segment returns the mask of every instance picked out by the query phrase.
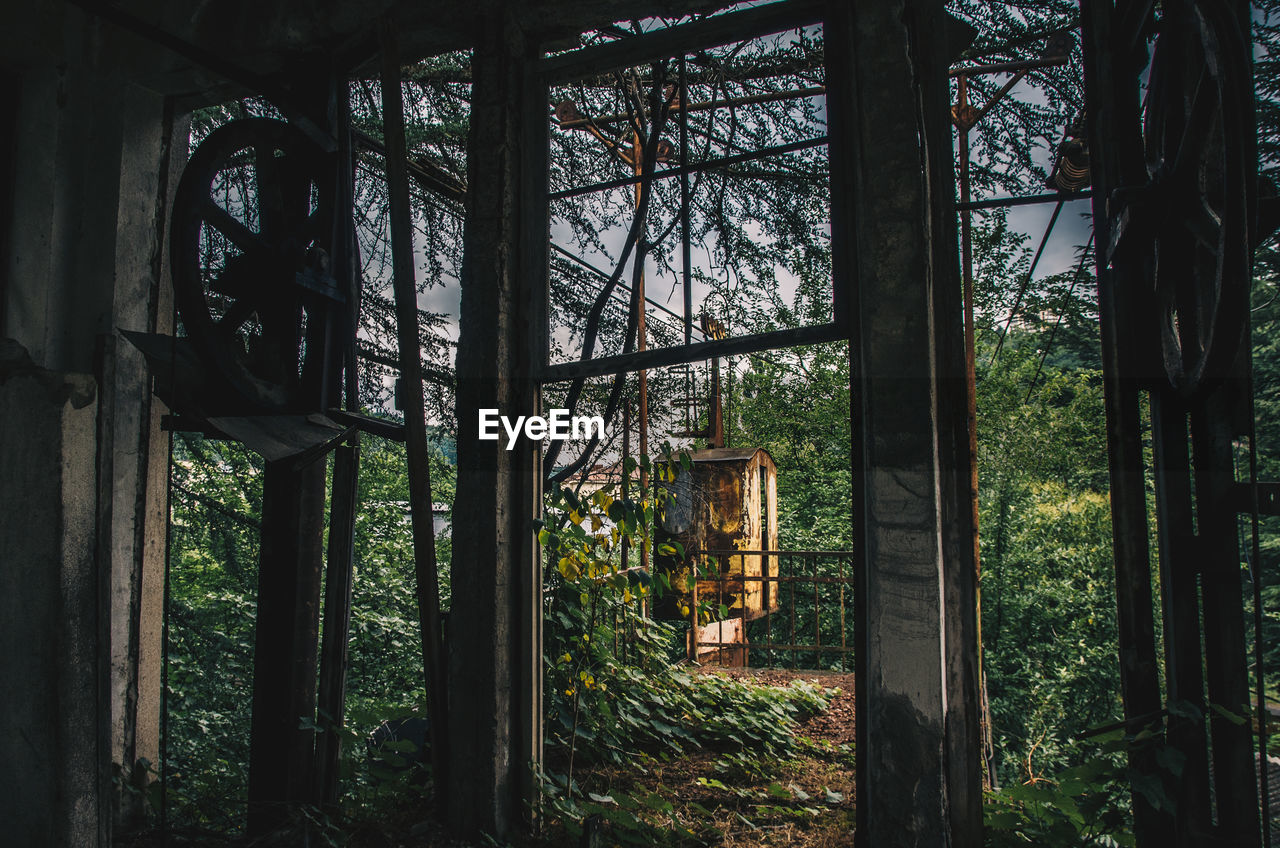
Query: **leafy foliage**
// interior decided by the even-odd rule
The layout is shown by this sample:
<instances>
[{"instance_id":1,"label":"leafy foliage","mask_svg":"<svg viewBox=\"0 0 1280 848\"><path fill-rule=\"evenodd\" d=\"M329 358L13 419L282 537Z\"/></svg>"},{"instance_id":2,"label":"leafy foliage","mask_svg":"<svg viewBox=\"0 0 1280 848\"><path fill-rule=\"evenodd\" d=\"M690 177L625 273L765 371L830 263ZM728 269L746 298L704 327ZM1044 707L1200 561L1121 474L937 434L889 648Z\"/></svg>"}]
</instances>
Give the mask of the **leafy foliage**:
<instances>
[{"instance_id":1,"label":"leafy foliage","mask_svg":"<svg viewBox=\"0 0 1280 848\"><path fill-rule=\"evenodd\" d=\"M552 494L547 524L538 532L546 562L555 566L548 588L545 629L549 762L543 781L546 802L574 835L590 815L610 821L619 840L637 844L667 844L674 838L694 836L675 817L672 805L655 792L638 799L616 791L607 798L583 792L574 776L584 763L631 763L644 756L675 756L702 749L733 752L747 762L783 756L794 748L793 730L798 719L825 709L826 699L821 688L800 682L786 688L755 686L713 675L689 674L670 664L680 626L640 617L638 603L673 588L664 574L656 578L622 560L624 546L637 550L663 501L622 499L604 488L582 498L572 490L560 489ZM623 466L628 476L639 468L667 480L674 479L674 467L688 458L650 464L646 458Z\"/></svg>"},{"instance_id":2,"label":"leafy foliage","mask_svg":"<svg viewBox=\"0 0 1280 848\"><path fill-rule=\"evenodd\" d=\"M257 553L263 466L260 458L236 444L177 434L173 466L167 710L169 723L167 760L170 816L178 821L226 832L237 831L242 823L246 789L258 564ZM390 750L371 755L364 742L385 719L414 715L424 702L411 540L408 525L408 484L403 446L367 441L362 450L345 725L341 730L325 717L308 723L317 732L340 732L343 737L342 770L349 812L375 799L394 797L408 779L391 758L410 752ZM437 447L432 468L437 500L452 500L453 471ZM450 549L446 536L437 546L442 563L448 564ZM447 601L447 580L441 591Z\"/></svg>"},{"instance_id":3,"label":"leafy foliage","mask_svg":"<svg viewBox=\"0 0 1280 848\"><path fill-rule=\"evenodd\" d=\"M984 818L987 845L996 848L1024 845L1104 846L1110 848L1135 844L1128 827L1127 775L1122 765L1124 742L1118 736L1076 764L1057 773L1054 778L1042 778L1009 786L987 794Z\"/></svg>"}]
</instances>

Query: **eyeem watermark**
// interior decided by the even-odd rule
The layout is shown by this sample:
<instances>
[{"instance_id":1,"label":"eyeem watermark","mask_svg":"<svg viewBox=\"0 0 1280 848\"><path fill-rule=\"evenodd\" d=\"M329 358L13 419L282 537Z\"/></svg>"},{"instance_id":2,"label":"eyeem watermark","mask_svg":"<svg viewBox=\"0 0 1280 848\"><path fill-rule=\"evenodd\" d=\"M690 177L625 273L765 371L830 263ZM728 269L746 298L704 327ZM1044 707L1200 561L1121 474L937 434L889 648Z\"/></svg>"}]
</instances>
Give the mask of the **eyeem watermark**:
<instances>
[{"instance_id":1,"label":"eyeem watermark","mask_svg":"<svg viewBox=\"0 0 1280 848\"><path fill-rule=\"evenodd\" d=\"M500 427L507 435L507 450L512 450L521 432L530 440L539 441L546 439L564 440L597 437L603 439L607 437L603 416L571 416L567 409L553 409L549 417L537 416L519 416L513 421L495 408L479 409L478 436L480 440L499 440L501 436Z\"/></svg>"}]
</instances>

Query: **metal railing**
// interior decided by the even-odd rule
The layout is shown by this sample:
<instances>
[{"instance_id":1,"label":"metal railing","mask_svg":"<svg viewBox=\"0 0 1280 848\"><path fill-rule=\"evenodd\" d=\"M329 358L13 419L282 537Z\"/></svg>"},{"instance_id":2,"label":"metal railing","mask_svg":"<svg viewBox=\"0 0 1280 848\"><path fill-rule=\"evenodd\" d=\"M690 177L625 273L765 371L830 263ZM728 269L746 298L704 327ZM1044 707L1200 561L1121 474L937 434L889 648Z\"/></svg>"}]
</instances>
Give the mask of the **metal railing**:
<instances>
[{"instance_id":1,"label":"metal railing","mask_svg":"<svg viewBox=\"0 0 1280 848\"><path fill-rule=\"evenodd\" d=\"M853 552L843 551L707 550L693 555L699 566L689 613L691 629L688 645L690 660L727 665L745 665L748 656L756 666L850 670L853 648L846 605L853 603ZM759 557L759 574L749 575L727 573L733 557L744 565ZM760 584L760 610L747 609L752 584ZM710 611L705 595L708 582L716 584ZM728 616L714 615L708 622L706 613L728 612ZM713 627L717 638L703 638Z\"/></svg>"}]
</instances>

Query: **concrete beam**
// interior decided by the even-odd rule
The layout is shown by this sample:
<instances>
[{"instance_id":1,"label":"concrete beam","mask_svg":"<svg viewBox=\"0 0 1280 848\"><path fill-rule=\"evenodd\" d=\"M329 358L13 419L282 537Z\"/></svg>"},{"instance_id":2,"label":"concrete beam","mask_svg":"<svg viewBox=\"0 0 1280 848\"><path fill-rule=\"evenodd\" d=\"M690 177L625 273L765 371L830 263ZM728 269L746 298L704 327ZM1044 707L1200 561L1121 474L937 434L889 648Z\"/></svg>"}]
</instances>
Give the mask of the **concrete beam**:
<instances>
[{"instance_id":1,"label":"concrete beam","mask_svg":"<svg viewBox=\"0 0 1280 848\"><path fill-rule=\"evenodd\" d=\"M88 846L109 844L109 810L102 793L106 785L100 729L105 723L97 698L100 679L98 575L95 553L97 392L93 376L36 369L18 345L4 341L0 354L0 466L0 548L0 581L6 587L0 598L0 675L0 759L11 776L0 799L7 839L18 845Z\"/></svg>"},{"instance_id":2,"label":"concrete beam","mask_svg":"<svg viewBox=\"0 0 1280 848\"><path fill-rule=\"evenodd\" d=\"M122 80L90 50L61 62L29 66L16 75L13 144L16 165L5 198L0 335L9 354L0 375L7 397L0 420L9 453L0 467L7 522L0 531L5 567L44 574L53 562L69 573L89 572L56 599L19 580L10 595L26 612L1 624L7 644L52 643L59 653L34 686L85 687L75 674L92 668L91 695L60 698L44 712L17 711L15 734L35 749L53 750L68 726L92 734L74 768L46 757L14 772L53 786L53 802L39 806L9 792L0 801L0 814L9 820L41 815L65 830L17 840L23 844L90 845L109 838L112 817L136 815L111 793L112 767L127 778L135 775L139 757L158 761L160 635L166 516L167 439L159 431L159 411L150 404L147 370L130 346L118 342L116 328L151 331L169 326L158 224L166 217L166 153L174 131L162 98ZM45 399L17 387L32 374L47 382L88 383L93 409L86 432L80 411L64 411L58 393ZM16 469L66 484L60 492L31 490L49 499L38 509ZM66 638L66 608L91 609L93 627ZM92 34L74 25L64 33L67 43L79 45ZM65 543L73 535L83 549Z\"/></svg>"},{"instance_id":3,"label":"concrete beam","mask_svg":"<svg viewBox=\"0 0 1280 848\"><path fill-rule=\"evenodd\" d=\"M545 197L523 196L522 185L538 143L521 144L529 113L535 115L545 163L545 102L527 110L530 48L506 5L493 9L478 37L472 60L474 78L468 154L468 182L457 367L458 474L453 514L452 601L448 630L450 769L447 806L450 825L458 834L474 836L483 831L502 837L519 824L529 789L527 765L539 759L541 742L541 587L532 521L539 506L540 457L536 445L522 439L510 452L502 443L477 439L479 409L495 408L507 416L537 413L538 395L531 373L537 321L527 306L532 285L545 285L545 269L530 261L522 229L544 212ZM542 216L541 249L545 250L545 220Z\"/></svg>"},{"instance_id":4,"label":"concrete beam","mask_svg":"<svg viewBox=\"0 0 1280 848\"><path fill-rule=\"evenodd\" d=\"M848 276L852 413L860 444L853 457L855 536L859 543L857 622L858 844L869 847L981 845L981 787L978 724L977 652L972 524L967 511L968 463L961 325L947 104L945 21L942 4L933 0L888 0L877 4L835 5L827 30L832 131L833 196L848 207L847 225L834 236L855 272Z\"/></svg>"}]
</instances>

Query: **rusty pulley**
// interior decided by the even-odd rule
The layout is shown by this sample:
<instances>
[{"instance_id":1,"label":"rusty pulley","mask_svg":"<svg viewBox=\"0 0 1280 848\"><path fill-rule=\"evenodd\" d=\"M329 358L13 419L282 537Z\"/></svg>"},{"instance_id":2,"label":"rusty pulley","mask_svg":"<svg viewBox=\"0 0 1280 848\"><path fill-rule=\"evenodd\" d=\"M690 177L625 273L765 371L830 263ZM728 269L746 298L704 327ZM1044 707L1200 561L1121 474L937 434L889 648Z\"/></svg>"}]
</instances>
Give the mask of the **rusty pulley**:
<instances>
[{"instance_id":1,"label":"rusty pulley","mask_svg":"<svg viewBox=\"0 0 1280 848\"><path fill-rule=\"evenodd\" d=\"M331 310L346 299L330 273L329 259L334 217L333 184L324 153L291 124L265 117L231 121L208 135L194 151L184 171L175 196L171 242L171 263L176 301L185 331L200 356L254 408L277 412L307 408L306 373L318 370L327 348L324 329Z\"/></svg>"},{"instance_id":2,"label":"rusty pulley","mask_svg":"<svg viewBox=\"0 0 1280 848\"><path fill-rule=\"evenodd\" d=\"M1252 86L1244 37L1229 5L1210 0L1185 0L1166 4L1152 61L1143 132L1148 180L1144 186L1118 190L1111 199L1113 241L1108 256L1130 250L1149 253L1155 269L1153 290L1137 294L1146 301L1153 322L1149 330L1157 359L1150 370L1164 375L1169 386L1186 398L1212 390L1227 375L1239 352L1247 319L1252 257L1250 225L1257 196L1250 139Z\"/></svg>"}]
</instances>

